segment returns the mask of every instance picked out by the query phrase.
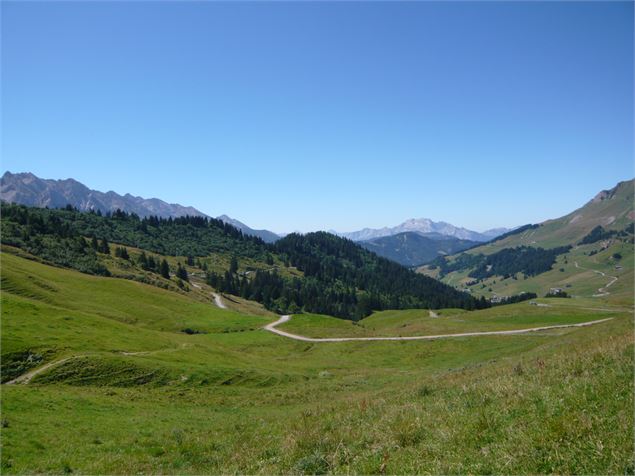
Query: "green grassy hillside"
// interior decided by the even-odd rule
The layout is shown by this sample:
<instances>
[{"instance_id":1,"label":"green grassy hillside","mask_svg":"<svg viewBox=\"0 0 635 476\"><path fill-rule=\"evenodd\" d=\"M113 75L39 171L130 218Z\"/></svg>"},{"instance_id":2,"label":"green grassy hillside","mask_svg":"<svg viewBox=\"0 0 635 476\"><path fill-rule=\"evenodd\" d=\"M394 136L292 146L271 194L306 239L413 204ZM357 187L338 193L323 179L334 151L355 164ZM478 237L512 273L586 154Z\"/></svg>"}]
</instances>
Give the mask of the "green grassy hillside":
<instances>
[{"instance_id":1,"label":"green grassy hillside","mask_svg":"<svg viewBox=\"0 0 635 476\"><path fill-rule=\"evenodd\" d=\"M592 309L584 309L578 300L572 308L567 301L557 302L546 299L537 300L543 306L535 306L525 302L476 311L468 312L458 309L447 309L431 312L423 310L394 310L377 312L357 323L351 324L328 316L312 315L295 315L290 321L278 327L282 330L310 337L363 337L431 335L523 329L535 327L573 324L595 320L623 312L624 308L609 306L598 318L598 311ZM588 305L594 304L589 301Z\"/></svg>"},{"instance_id":2,"label":"green grassy hillside","mask_svg":"<svg viewBox=\"0 0 635 476\"><path fill-rule=\"evenodd\" d=\"M204 473L353 473L376 474L413 473L547 473L624 474L633 472L633 358L632 313L609 303L591 312L595 299L562 300L550 309L522 303L474 313L443 309L435 319L424 311L387 311L374 314L359 325L325 316L295 316L288 325L299 333L330 332L393 334L441 329L511 328L531 323L580 321L611 316L613 320L587 328L561 329L525 335L460 338L436 341L312 343L292 341L260 328L275 318L218 309L195 291L167 290L129 280L92 276L50 266L2 252L2 380L53 364L26 384L2 385L2 470L4 474L63 473L120 474L143 473L199 474ZM183 333L186 327L201 333Z\"/></svg>"},{"instance_id":3,"label":"green grassy hillside","mask_svg":"<svg viewBox=\"0 0 635 476\"><path fill-rule=\"evenodd\" d=\"M633 190L634 180L619 183L611 190L601 192L583 207L561 218L547 221L539 225L491 242L445 259L449 265L467 257L477 258L480 254L484 259L504 250L516 249L521 246L540 247L548 250L556 247L571 246L569 250L559 254L550 268L536 275L530 275L520 272L504 276L499 274L483 278L474 276L476 265L468 265L444 274L438 266L428 265L421 267L418 271L460 289L468 291L474 296L507 296L531 291L543 297L552 288L560 288L569 294L580 297L594 297L601 302L607 300L607 290L612 297L624 303L633 303L634 273L633 234L632 225L635 218ZM598 226L602 227L605 237L585 244L580 243ZM607 289L599 290L612 281L614 277L619 278Z\"/></svg>"},{"instance_id":4,"label":"green grassy hillside","mask_svg":"<svg viewBox=\"0 0 635 476\"><path fill-rule=\"evenodd\" d=\"M366 250L348 240L326 233L291 234L273 244L266 244L261 239L242 234L240 230L219 220L202 217L182 217L174 219L144 218L118 211L106 216L96 213L82 213L70 206L64 209L46 209L26 207L2 202L1 206L2 244L35 256L43 262L73 269L92 275L122 277L173 290L177 287L185 292L189 291L188 274L195 273L216 290L261 303L267 309L277 312L297 312L301 310L324 313L355 321L366 316L373 310L392 308L418 308L452 306L472 309L484 305L465 293L416 273Z\"/></svg>"},{"instance_id":5,"label":"green grassy hillside","mask_svg":"<svg viewBox=\"0 0 635 476\"><path fill-rule=\"evenodd\" d=\"M480 253L489 254L504 248L525 245L548 248L577 243L591 230L597 226L601 226L609 230L621 230L632 223L635 218L635 213L633 212L635 179L618 183L614 188L598 193L595 197L582 207L560 218L546 221L540 224L538 228L528 230L522 233L512 235L502 240L496 240L488 244L472 249L469 253Z\"/></svg>"}]
</instances>

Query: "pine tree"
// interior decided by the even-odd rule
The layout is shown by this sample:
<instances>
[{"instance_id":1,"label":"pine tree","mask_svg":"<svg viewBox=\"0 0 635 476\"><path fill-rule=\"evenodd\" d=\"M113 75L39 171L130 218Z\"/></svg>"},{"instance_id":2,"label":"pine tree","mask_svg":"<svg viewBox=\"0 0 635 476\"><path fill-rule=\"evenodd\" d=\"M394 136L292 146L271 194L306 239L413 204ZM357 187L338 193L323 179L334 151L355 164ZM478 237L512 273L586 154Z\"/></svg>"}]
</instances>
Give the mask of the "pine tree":
<instances>
[{"instance_id":1,"label":"pine tree","mask_svg":"<svg viewBox=\"0 0 635 476\"><path fill-rule=\"evenodd\" d=\"M147 270L148 268L148 260L146 255L144 251L142 251L138 258L138 262L142 269Z\"/></svg>"},{"instance_id":2,"label":"pine tree","mask_svg":"<svg viewBox=\"0 0 635 476\"><path fill-rule=\"evenodd\" d=\"M236 257L234 256L232 256L230 264L229 272L232 274L234 274L237 272L238 268L238 261Z\"/></svg>"},{"instance_id":3,"label":"pine tree","mask_svg":"<svg viewBox=\"0 0 635 476\"><path fill-rule=\"evenodd\" d=\"M106 238L104 238L101 243L100 252L106 254L110 254L110 248Z\"/></svg>"},{"instance_id":4,"label":"pine tree","mask_svg":"<svg viewBox=\"0 0 635 476\"><path fill-rule=\"evenodd\" d=\"M184 281L189 281L187 270L183 267L182 267L180 263L178 263L178 267L177 269L176 276L180 279Z\"/></svg>"},{"instance_id":5,"label":"pine tree","mask_svg":"<svg viewBox=\"0 0 635 476\"><path fill-rule=\"evenodd\" d=\"M116 247L115 250L115 256L126 260L129 260L129 255L126 248L124 247Z\"/></svg>"},{"instance_id":6,"label":"pine tree","mask_svg":"<svg viewBox=\"0 0 635 476\"><path fill-rule=\"evenodd\" d=\"M163 259L160 266L160 272L161 276L167 279L170 279L169 266L166 260L164 259Z\"/></svg>"},{"instance_id":7,"label":"pine tree","mask_svg":"<svg viewBox=\"0 0 635 476\"><path fill-rule=\"evenodd\" d=\"M99 249L99 244L97 239L95 235L93 233L91 241L91 248L96 251L100 250Z\"/></svg>"}]
</instances>

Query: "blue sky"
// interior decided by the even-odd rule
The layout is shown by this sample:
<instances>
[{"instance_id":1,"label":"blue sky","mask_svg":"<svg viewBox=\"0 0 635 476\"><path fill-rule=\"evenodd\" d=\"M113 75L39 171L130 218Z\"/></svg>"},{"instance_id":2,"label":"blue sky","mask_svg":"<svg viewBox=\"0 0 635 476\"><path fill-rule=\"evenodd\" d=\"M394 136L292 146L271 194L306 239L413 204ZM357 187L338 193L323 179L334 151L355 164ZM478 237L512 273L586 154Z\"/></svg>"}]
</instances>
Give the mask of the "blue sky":
<instances>
[{"instance_id":1,"label":"blue sky","mask_svg":"<svg viewBox=\"0 0 635 476\"><path fill-rule=\"evenodd\" d=\"M478 230L535 222L569 213L601 190L633 176L633 4L629 2L325 2L225 3L203 2L6 2L2 2L2 170L30 171L44 178L76 178L90 187L192 205L211 215L228 214L254 227L279 231L333 229L342 231L397 224L410 217L427 217Z\"/></svg>"}]
</instances>

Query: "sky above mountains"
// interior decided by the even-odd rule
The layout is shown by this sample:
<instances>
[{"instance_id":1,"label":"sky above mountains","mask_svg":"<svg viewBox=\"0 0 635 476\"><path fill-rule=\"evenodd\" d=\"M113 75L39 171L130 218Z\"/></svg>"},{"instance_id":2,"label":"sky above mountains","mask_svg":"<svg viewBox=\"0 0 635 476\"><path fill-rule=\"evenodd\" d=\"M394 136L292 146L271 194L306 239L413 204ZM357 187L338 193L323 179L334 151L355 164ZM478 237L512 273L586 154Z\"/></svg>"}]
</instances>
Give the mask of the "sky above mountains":
<instances>
[{"instance_id":1,"label":"sky above mountains","mask_svg":"<svg viewBox=\"0 0 635 476\"><path fill-rule=\"evenodd\" d=\"M329 229L344 231L397 224L411 217L431 217L477 230L535 222L569 213L601 190L633 176L633 4L629 2L360 2L331 3L102 2L2 2L2 170L29 171L46 178L74 178L94 188L151 197L193 206L212 216L225 212L255 227L280 231Z\"/></svg>"}]
</instances>

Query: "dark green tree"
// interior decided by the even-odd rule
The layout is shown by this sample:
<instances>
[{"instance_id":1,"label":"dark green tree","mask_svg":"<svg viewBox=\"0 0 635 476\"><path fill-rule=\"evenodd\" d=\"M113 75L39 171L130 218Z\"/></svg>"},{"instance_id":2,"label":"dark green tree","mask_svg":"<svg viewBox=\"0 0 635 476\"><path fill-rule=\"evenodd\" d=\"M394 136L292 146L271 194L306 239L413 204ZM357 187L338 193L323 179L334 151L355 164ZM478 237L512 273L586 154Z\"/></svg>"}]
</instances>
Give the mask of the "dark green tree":
<instances>
[{"instance_id":1,"label":"dark green tree","mask_svg":"<svg viewBox=\"0 0 635 476\"><path fill-rule=\"evenodd\" d=\"M144 251L142 251L138 258L138 263L141 267L142 269L147 270L148 268L148 260L146 255Z\"/></svg>"},{"instance_id":2,"label":"dark green tree","mask_svg":"<svg viewBox=\"0 0 635 476\"><path fill-rule=\"evenodd\" d=\"M234 256L232 256L230 263L229 273L234 274L237 272L238 268L238 261L236 257Z\"/></svg>"},{"instance_id":3,"label":"dark green tree","mask_svg":"<svg viewBox=\"0 0 635 476\"><path fill-rule=\"evenodd\" d=\"M115 256L126 260L130 260L128 259L130 258L126 248L124 247L116 247L115 250Z\"/></svg>"},{"instance_id":4,"label":"dark green tree","mask_svg":"<svg viewBox=\"0 0 635 476\"><path fill-rule=\"evenodd\" d=\"M108 242L106 238L104 238L101 243L100 249L99 251L104 254L110 254L110 248Z\"/></svg>"},{"instance_id":5,"label":"dark green tree","mask_svg":"<svg viewBox=\"0 0 635 476\"><path fill-rule=\"evenodd\" d=\"M160 271L161 276L165 278L166 279L170 279L169 265L165 259L161 260Z\"/></svg>"},{"instance_id":6,"label":"dark green tree","mask_svg":"<svg viewBox=\"0 0 635 476\"><path fill-rule=\"evenodd\" d=\"M179 262L177 267L176 276L180 279L184 281L189 281L187 270L182 266L180 262Z\"/></svg>"}]
</instances>

